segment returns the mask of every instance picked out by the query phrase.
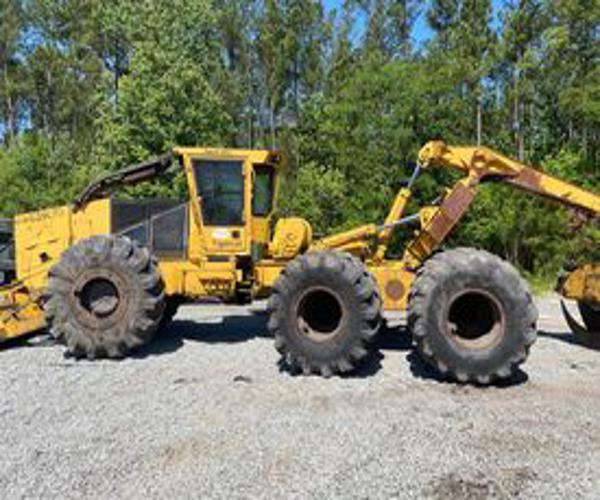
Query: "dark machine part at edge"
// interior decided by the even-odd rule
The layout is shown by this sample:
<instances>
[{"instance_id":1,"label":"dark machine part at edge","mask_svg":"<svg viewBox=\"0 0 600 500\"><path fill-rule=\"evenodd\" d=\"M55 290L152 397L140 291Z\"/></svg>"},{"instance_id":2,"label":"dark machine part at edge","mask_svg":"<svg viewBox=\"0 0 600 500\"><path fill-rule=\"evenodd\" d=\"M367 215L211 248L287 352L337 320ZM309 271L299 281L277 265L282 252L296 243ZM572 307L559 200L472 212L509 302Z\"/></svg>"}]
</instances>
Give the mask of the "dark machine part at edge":
<instances>
[{"instance_id":1,"label":"dark machine part at edge","mask_svg":"<svg viewBox=\"0 0 600 500\"><path fill-rule=\"evenodd\" d=\"M75 199L74 204L75 209L79 209L88 202L105 195L113 188L125 185L131 185L140 183L154 178L160 175L166 171L171 167L174 156L172 153L166 153L154 159L134 165L108 175L92 183Z\"/></svg>"},{"instance_id":2,"label":"dark machine part at edge","mask_svg":"<svg viewBox=\"0 0 600 500\"><path fill-rule=\"evenodd\" d=\"M13 221L9 219L0 219L0 286L7 284L13 281L15 277L14 244L13 233Z\"/></svg>"}]
</instances>

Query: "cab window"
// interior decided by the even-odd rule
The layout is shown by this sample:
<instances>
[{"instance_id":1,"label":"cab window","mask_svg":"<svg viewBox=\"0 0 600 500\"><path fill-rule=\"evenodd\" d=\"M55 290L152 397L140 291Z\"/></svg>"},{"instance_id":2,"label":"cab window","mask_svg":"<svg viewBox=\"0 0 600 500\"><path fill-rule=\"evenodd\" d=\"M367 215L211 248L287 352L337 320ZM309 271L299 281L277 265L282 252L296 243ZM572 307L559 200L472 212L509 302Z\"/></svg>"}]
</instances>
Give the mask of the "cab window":
<instances>
[{"instance_id":1,"label":"cab window","mask_svg":"<svg viewBox=\"0 0 600 500\"><path fill-rule=\"evenodd\" d=\"M199 194L201 198L202 213L204 222L207 226L218 226L243 225L244 217L244 185L243 162L239 161L199 160L193 160L193 166Z\"/></svg>"},{"instance_id":2,"label":"cab window","mask_svg":"<svg viewBox=\"0 0 600 500\"><path fill-rule=\"evenodd\" d=\"M255 174L254 183L253 204L252 202L254 216L266 216L270 213L272 209L274 180L273 167L269 165L258 165L254 167Z\"/></svg>"}]
</instances>

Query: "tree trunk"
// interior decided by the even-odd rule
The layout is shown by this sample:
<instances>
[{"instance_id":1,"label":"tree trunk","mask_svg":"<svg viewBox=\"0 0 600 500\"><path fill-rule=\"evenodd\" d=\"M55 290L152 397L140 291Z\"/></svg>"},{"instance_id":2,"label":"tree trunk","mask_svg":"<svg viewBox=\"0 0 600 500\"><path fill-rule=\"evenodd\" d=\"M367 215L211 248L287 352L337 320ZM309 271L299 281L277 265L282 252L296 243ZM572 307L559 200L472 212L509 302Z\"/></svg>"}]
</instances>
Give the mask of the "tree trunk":
<instances>
[{"instance_id":1,"label":"tree trunk","mask_svg":"<svg viewBox=\"0 0 600 500\"><path fill-rule=\"evenodd\" d=\"M481 98L478 98L477 103L477 112L476 110L477 116L477 145L479 148L482 144L482 107Z\"/></svg>"},{"instance_id":2,"label":"tree trunk","mask_svg":"<svg viewBox=\"0 0 600 500\"><path fill-rule=\"evenodd\" d=\"M521 100L520 104L519 119L520 117L519 130L519 159L521 162L525 161L525 132L524 127L525 107L525 103Z\"/></svg>"},{"instance_id":3,"label":"tree trunk","mask_svg":"<svg viewBox=\"0 0 600 500\"><path fill-rule=\"evenodd\" d=\"M16 116L10 85L8 71L8 63L4 63L3 68L4 86L6 91L5 102L6 109L5 116L5 143L8 144L14 140L16 129Z\"/></svg>"},{"instance_id":4,"label":"tree trunk","mask_svg":"<svg viewBox=\"0 0 600 500\"><path fill-rule=\"evenodd\" d=\"M513 124L515 136L515 139L518 161L524 161L524 146L523 129L521 121L522 117L521 113L522 109L522 104L520 95L519 84L520 77L519 70L517 69L514 76L514 94L515 92L513 110Z\"/></svg>"},{"instance_id":5,"label":"tree trunk","mask_svg":"<svg viewBox=\"0 0 600 500\"><path fill-rule=\"evenodd\" d=\"M271 143L272 149L275 149L276 138L275 137L275 101L274 103L275 99L276 98L272 97L270 103L270 125L271 139Z\"/></svg>"},{"instance_id":6,"label":"tree trunk","mask_svg":"<svg viewBox=\"0 0 600 500\"><path fill-rule=\"evenodd\" d=\"M119 107L119 97L120 69L121 63L119 55L119 43L117 38L115 38L115 57L114 80L114 84L115 106L115 112L117 112Z\"/></svg>"},{"instance_id":7,"label":"tree trunk","mask_svg":"<svg viewBox=\"0 0 600 500\"><path fill-rule=\"evenodd\" d=\"M299 70L300 72L299 66L300 66L297 55L294 59L294 69L293 82L294 104L294 109L295 119L298 120L300 103L299 102L300 98L299 93Z\"/></svg>"}]
</instances>

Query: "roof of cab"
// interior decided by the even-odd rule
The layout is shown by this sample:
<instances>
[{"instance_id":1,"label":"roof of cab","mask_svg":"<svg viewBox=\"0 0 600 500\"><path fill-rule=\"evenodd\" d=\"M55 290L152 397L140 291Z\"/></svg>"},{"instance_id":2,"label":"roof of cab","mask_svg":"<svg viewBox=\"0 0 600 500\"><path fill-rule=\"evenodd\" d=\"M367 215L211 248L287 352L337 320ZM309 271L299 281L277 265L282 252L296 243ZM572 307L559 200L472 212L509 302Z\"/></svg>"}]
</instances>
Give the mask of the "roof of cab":
<instances>
[{"instance_id":1,"label":"roof of cab","mask_svg":"<svg viewBox=\"0 0 600 500\"><path fill-rule=\"evenodd\" d=\"M271 163L278 164L280 160L280 156L277 151L265 150L256 150L229 148L215 148L193 147L174 147L172 153L181 156L216 159L236 159L243 160L247 159L253 163Z\"/></svg>"}]
</instances>

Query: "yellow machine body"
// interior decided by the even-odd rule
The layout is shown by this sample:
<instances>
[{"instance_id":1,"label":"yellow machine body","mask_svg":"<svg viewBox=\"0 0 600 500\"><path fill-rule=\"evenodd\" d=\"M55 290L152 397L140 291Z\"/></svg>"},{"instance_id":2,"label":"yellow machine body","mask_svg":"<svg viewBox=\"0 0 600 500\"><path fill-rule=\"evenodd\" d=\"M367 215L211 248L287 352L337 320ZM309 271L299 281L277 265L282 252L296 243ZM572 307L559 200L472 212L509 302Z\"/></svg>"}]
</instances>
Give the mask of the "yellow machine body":
<instances>
[{"instance_id":1,"label":"yellow machine body","mask_svg":"<svg viewBox=\"0 0 600 500\"><path fill-rule=\"evenodd\" d=\"M186 203L187 244L184 255L160 257L159 267L165 286L165 294L182 296L192 299L208 296L230 299L252 276L245 276L239 265L241 259L249 260L267 253L271 238L272 202L269 211L255 215L252 205L258 167L272 169L270 198L275 198L278 187L277 175L278 155L269 151L228 149L194 148L175 148L174 153L180 160L187 180L189 197ZM44 328L43 294L48 282L48 272L70 246L91 236L114 233L111 226L113 202L109 197L91 200L80 207L66 206L18 215L14 222L16 281L0 289L0 341L20 336ZM234 162L242 167L243 216L238 224L232 226L208 225L203 217L202 202L194 169L194 161ZM302 220L303 227L311 228Z\"/></svg>"},{"instance_id":2,"label":"yellow machine body","mask_svg":"<svg viewBox=\"0 0 600 500\"><path fill-rule=\"evenodd\" d=\"M566 298L590 304L600 304L600 264L588 264L570 273L563 281L560 288L562 295Z\"/></svg>"},{"instance_id":3,"label":"yellow machine body","mask_svg":"<svg viewBox=\"0 0 600 500\"><path fill-rule=\"evenodd\" d=\"M417 270L445 240L469 208L477 193L479 182L488 179L499 180L594 215L600 214L600 197L484 148L452 147L440 142L431 142L424 147L419 156L420 168L443 167L461 171L466 175L449 189L437 205L422 208L415 216L402 219L413 194L409 186L399 191L383 225L369 224L315 241L309 223L299 218L280 219L273 229L274 202L278 187L278 155L269 151L195 148L175 148L173 154L179 158L187 180L189 197L185 204L186 236L185 253L175 256L159 256L159 266L167 294L193 299L208 296L232 301L242 292L252 298L268 297L275 282L288 263L302 253L326 249L348 252L360 258L375 277L386 310L406 310L409 295ZM76 205L49 209L17 216L14 225L17 281L0 289L0 340L17 337L44 327L43 296L48 280L48 272L70 246L83 239L96 235L115 233L112 225L114 204L110 197L99 197ZM209 200L202 197L197 166L203 162L218 162L210 168L218 169L220 165L240 165L242 170L238 191L243 190L242 218L235 224L214 224L207 221L206 210ZM600 305L599 266L595 264L580 268L564 281L562 291L565 297ZM395 227L415 222L419 226L400 260L386 260L386 251ZM230 196L216 187L210 196ZM257 209L258 197L271 200ZM128 178L135 180L137 171Z\"/></svg>"}]
</instances>

